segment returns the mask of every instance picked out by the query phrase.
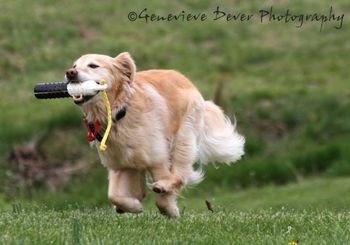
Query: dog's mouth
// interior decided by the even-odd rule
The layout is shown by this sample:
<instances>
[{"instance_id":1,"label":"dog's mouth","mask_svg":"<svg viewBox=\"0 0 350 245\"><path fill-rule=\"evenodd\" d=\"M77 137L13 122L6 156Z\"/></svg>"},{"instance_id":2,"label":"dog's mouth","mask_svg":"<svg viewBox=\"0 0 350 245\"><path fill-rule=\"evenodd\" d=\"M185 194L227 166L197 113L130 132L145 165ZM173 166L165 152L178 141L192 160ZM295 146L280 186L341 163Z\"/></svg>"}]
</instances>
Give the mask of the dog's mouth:
<instances>
[{"instance_id":1,"label":"dog's mouth","mask_svg":"<svg viewBox=\"0 0 350 245\"><path fill-rule=\"evenodd\" d=\"M81 105L93 98L97 93L93 95L82 95L84 94L77 95L73 95L73 100L76 105ZM83 82L85 81L71 80L67 82L72 83L74 84Z\"/></svg>"},{"instance_id":2,"label":"dog's mouth","mask_svg":"<svg viewBox=\"0 0 350 245\"><path fill-rule=\"evenodd\" d=\"M79 96L73 96L74 103L78 105L80 105L88 101L94 97L96 95L84 95L80 94Z\"/></svg>"}]
</instances>

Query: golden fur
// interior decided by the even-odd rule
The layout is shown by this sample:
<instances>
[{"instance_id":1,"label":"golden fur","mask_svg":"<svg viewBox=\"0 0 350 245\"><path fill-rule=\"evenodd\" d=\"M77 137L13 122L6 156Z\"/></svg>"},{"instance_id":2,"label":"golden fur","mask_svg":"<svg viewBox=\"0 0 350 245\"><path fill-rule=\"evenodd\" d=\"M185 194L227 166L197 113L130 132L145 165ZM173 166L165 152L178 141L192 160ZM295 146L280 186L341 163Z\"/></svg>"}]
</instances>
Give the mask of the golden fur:
<instances>
[{"instance_id":1,"label":"golden fur","mask_svg":"<svg viewBox=\"0 0 350 245\"><path fill-rule=\"evenodd\" d=\"M184 76L178 72L171 70L152 70L137 72L135 63L128 53L122 53L114 58L108 56L91 54L83 56L76 61L74 66L80 82L92 79L98 81L102 79L106 81L109 87L107 93L112 106L112 113L114 117L121 108L127 106L126 116L119 121L114 123L107 142L108 148L106 152L100 152L97 148L102 164L109 169L109 185L108 196L119 212L142 212L142 201L146 194L145 173L149 172L154 180L152 186L156 194L156 203L161 213L173 217L178 217L179 213L176 203L177 196L182 187L189 184L199 182L202 177L202 172L193 170L193 164L197 161L204 163L210 161L219 161L229 163L238 160L243 154L244 138L236 132L235 127L223 113L221 109L209 101L205 101L194 85ZM106 126L107 118L106 110L101 95L98 94L80 106L89 121L101 120L103 130ZM96 68L89 68L91 63L99 66ZM99 142L93 142L98 146Z\"/></svg>"}]
</instances>

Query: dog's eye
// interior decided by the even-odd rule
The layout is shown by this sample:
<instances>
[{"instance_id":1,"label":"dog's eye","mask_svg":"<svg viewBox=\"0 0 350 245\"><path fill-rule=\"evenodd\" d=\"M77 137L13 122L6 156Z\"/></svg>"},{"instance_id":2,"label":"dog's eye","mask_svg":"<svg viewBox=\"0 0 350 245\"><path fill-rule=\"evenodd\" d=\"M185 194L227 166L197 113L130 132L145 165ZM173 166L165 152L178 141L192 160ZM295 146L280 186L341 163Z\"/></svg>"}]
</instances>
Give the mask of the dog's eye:
<instances>
[{"instance_id":1,"label":"dog's eye","mask_svg":"<svg viewBox=\"0 0 350 245\"><path fill-rule=\"evenodd\" d=\"M95 69L99 67L98 65L94 64L90 63L92 64L90 64L87 66L93 69Z\"/></svg>"},{"instance_id":2,"label":"dog's eye","mask_svg":"<svg viewBox=\"0 0 350 245\"><path fill-rule=\"evenodd\" d=\"M76 64L75 65L74 63L73 68L76 68Z\"/></svg>"}]
</instances>

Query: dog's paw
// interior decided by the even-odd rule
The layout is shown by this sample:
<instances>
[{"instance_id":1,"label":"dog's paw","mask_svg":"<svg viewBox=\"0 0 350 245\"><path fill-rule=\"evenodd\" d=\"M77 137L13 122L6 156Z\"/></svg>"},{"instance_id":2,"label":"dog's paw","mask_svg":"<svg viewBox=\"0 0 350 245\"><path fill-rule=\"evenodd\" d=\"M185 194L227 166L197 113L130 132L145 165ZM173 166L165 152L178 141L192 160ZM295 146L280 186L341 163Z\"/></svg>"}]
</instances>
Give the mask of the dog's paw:
<instances>
[{"instance_id":1,"label":"dog's paw","mask_svg":"<svg viewBox=\"0 0 350 245\"><path fill-rule=\"evenodd\" d=\"M125 213L125 211L117 207L115 207L115 209L116 213L121 214Z\"/></svg>"},{"instance_id":2,"label":"dog's paw","mask_svg":"<svg viewBox=\"0 0 350 245\"><path fill-rule=\"evenodd\" d=\"M179 187L177 183L179 181L174 181L171 179L169 180L158 180L158 181L153 183L152 186L153 191L160 194L165 193L169 193L177 191L179 188L177 187Z\"/></svg>"},{"instance_id":3,"label":"dog's paw","mask_svg":"<svg viewBox=\"0 0 350 245\"><path fill-rule=\"evenodd\" d=\"M153 191L160 194L161 193L165 193L167 192L166 188L159 183L158 182L154 182L156 183L153 183L152 187Z\"/></svg>"},{"instance_id":4,"label":"dog's paw","mask_svg":"<svg viewBox=\"0 0 350 245\"><path fill-rule=\"evenodd\" d=\"M162 179L157 181L152 184L152 188L154 192L162 194L163 193L175 193L181 189L184 185L184 183L181 179L177 178L172 178L168 179Z\"/></svg>"}]
</instances>

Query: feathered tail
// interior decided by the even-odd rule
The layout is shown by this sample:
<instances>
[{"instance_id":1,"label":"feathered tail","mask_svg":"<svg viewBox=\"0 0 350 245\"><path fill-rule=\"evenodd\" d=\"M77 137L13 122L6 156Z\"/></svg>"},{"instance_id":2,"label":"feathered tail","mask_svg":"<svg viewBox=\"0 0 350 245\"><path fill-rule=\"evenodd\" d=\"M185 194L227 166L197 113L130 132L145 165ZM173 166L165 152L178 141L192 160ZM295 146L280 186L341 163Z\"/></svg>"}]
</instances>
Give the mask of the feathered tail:
<instances>
[{"instance_id":1,"label":"feathered tail","mask_svg":"<svg viewBox=\"0 0 350 245\"><path fill-rule=\"evenodd\" d=\"M205 164L209 162L220 162L228 164L232 163L240 159L244 154L244 145L245 141L244 137L239 134L236 130L236 123L232 124L229 118L225 116L221 108L216 105L210 101L205 101L205 105L204 126L203 130L200 134L199 157L201 163Z\"/></svg>"}]
</instances>

